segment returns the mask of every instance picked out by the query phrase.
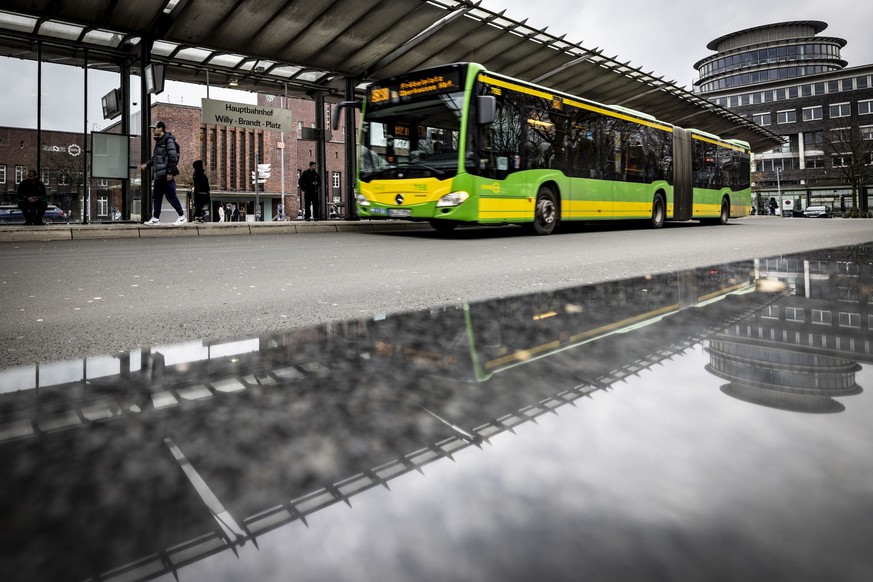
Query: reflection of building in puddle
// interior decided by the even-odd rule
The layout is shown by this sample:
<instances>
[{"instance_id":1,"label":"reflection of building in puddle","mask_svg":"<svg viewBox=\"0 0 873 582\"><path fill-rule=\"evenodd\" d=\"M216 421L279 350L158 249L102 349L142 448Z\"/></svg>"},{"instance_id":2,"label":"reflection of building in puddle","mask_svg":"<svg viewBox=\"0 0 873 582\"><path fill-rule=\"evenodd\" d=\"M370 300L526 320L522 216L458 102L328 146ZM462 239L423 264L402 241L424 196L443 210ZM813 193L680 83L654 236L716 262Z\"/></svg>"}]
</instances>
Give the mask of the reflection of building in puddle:
<instances>
[{"instance_id":1,"label":"reflection of building in puddle","mask_svg":"<svg viewBox=\"0 0 873 582\"><path fill-rule=\"evenodd\" d=\"M773 408L798 412L821 413L843 412L845 406L832 398L858 394L863 390L855 382L855 373L861 368L859 364L848 360L807 353L749 345L722 336L709 342L710 364L705 368L711 373L731 382L721 387L722 392L736 399Z\"/></svg>"},{"instance_id":2,"label":"reflection of building in puddle","mask_svg":"<svg viewBox=\"0 0 873 582\"><path fill-rule=\"evenodd\" d=\"M846 407L833 398L858 394L863 390L855 382L855 373L861 369L859 363L873 363L873 312L870 308L872 273L865 246L860 248L820 251L805 257L780 257L755 261L758 289L774 285L790 291L747 319L729 327L709 341L710 363L706 370L731 382L721 388L722 392L737 399L774 408L800 412L825 413L842 412Z\"/></svg>"}]
</instances>

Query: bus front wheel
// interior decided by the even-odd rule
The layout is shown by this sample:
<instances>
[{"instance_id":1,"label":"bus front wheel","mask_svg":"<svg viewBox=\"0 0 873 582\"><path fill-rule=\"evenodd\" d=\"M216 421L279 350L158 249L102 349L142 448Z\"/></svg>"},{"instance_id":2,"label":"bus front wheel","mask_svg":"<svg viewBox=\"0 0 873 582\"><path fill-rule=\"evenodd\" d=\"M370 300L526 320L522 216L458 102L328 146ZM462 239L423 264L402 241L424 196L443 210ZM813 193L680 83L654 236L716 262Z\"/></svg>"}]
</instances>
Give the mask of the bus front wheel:
<instances>
[{"instance_id":1,"label":"bus front wheel","mask_svg":"<svg viewBox=\"0 0 873 582\"><path fill-rule=\"evenodd\" d=\"M451 232L457 227L457 223L449 221L444 220L440 220L434 219L435 220L430 220L430 224L433 229L439 232Z\"/></svg>"},{"instance_id":2,"label":"bus front wheel","mask_svg":"<svg viewBox=\"0 0 873 582\"><path fill-rule=\"evenodd\" d=\"M652 206L651 225L652 228L657 229L661 228L664 224L666 216L666 207L664 199L661 194L657 194L654 198Z\"/></svg>"},{"instance_id":3,"label":"bus front wheel","mask_svg":"<svg viewBox=\"0 0 873 582\"><path fill-rule=\"evenodd\" d=\"M555 195L550 188L544 186L539 189L536 200L534 222L530 225L533 233L539 235L548 235L555 231L558 223L558 209L557 200Z\"/></svg>"}]
</instances>

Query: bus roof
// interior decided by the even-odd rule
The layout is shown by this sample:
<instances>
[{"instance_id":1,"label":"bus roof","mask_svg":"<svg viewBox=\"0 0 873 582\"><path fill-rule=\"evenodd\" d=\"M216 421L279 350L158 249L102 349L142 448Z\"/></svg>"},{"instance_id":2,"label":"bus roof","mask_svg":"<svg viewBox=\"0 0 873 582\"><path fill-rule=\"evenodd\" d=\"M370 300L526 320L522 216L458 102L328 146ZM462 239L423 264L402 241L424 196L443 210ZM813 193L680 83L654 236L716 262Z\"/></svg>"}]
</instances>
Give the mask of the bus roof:
<instances>
[{"instance_id":1,"label":"bus roof","mask_svg":"<svg viewBox=\"0 0 873 582\"><path fill-rule=\"evenodd\" d=\"M564 92L553 88L522 80L503 74L494 72L476 63L469 63L477 68L477 74L485 74L503 79L509 82L533 88L550 94L584 102L592 106L598 107L665 126L674 127L672 123L662 121L650 114L633 109L618 105L604 104L588 98Z\"/></svg>"},{"instance_id":2,"label":"bus roof","mask_svg":"<svg viewBox=\"0 0 873 582\"><path fill-rule=\"evenodd\" d=\"M658 121L660 124L665 122L660 122L657 118L649 114L636 110L617 105L608 105L609 108L618 111L635 116L652 121Z\"/></svg>"}]
</instances>

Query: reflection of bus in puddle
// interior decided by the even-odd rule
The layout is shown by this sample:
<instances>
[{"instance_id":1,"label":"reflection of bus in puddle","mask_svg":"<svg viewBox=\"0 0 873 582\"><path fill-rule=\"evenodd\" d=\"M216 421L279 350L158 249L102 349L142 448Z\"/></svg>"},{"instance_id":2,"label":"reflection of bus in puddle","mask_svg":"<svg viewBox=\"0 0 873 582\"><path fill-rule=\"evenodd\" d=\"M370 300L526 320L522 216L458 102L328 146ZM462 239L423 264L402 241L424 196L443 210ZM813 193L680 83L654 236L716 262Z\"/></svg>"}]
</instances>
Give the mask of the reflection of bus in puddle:
<instances>
[{"instance_id":1,"label":"reflection of bus in puddle","mask_svg":"<svg viewBox=\"0 0 873 582\"><path fill-rule=\"evenodd\" d=\"M747 269L742 265L650 275L638 278L522 296L517 296L466 304L462 306L392 317L376 322L368 331L372 345L372 357L397 367L412 366L428 372L463 379L486 380L498 372L615 334L621 334L650 325L687 308L698 307L734 294L740 294L754 290L753 267L750 262Z\"/></svg>"}]
</instances>

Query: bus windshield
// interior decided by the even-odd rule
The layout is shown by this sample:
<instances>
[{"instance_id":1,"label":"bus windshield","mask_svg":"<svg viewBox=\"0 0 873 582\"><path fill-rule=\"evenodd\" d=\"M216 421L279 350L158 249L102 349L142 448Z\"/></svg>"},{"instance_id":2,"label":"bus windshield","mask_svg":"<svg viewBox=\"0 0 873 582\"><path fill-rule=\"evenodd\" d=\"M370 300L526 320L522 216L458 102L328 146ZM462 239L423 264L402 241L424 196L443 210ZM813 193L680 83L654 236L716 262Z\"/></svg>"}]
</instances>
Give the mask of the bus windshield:
<instances>
[{"instance_id":1,"label":"bus windshield","mask_svg":"<svg viewBox=\"0 0 873 582\"><path fill-rule=\"evenodd\" d=\"M367 110L364 118L360 165L360 180L365 181L383 178L405 178L434 177L442 179L454 176L458 172L462 112L464 100L464 92L441 94L430 99Z\"/></svg>"}]
</instances>

